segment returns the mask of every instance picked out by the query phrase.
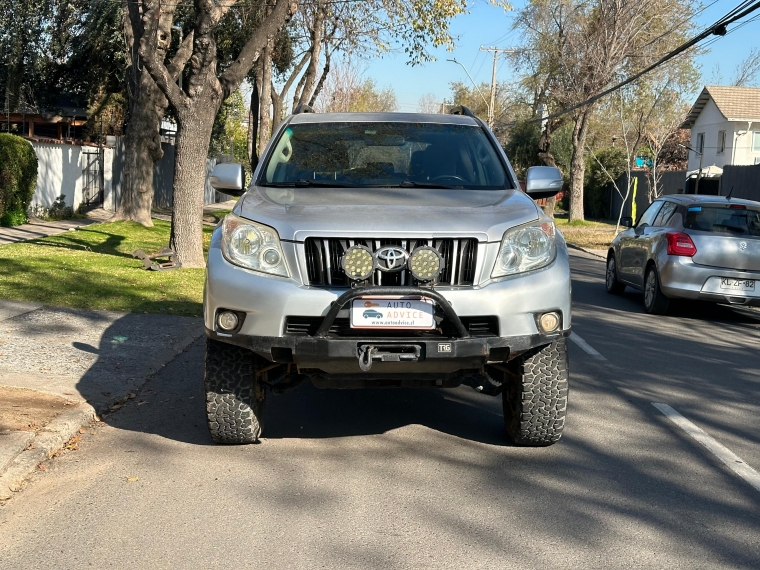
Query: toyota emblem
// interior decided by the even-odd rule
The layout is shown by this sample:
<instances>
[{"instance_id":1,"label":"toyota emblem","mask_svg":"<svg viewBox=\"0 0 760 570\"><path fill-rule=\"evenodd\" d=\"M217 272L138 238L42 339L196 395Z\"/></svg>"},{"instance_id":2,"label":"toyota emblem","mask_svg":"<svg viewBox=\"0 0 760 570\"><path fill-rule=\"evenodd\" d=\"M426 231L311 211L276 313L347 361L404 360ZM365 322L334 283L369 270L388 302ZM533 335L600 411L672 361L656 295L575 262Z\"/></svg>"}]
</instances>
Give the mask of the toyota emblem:
<instances>
[{"instance_id":1,"label":"toyota emblem","mask_svg":"<svg viewBox=\"0 0 760 570\"><path fill-rule=\"evenodd\" d=\"M378 260L378 269L389 272L394 272L401 271L406 265L409 255L407 251L399 247L389 246L378 249L376 253L376 257Z\"/></svg>"},{"instance_id":2,"label":"toyota emblem","mask_svg":"<svg viewBox=\"0 0 760 570\"><path fill-rule=\"evenodd\" d=\"M747 242L743 241L739 243L739 247L742 251L746 250L747 246Z\"/></svg>"}]
</instances>

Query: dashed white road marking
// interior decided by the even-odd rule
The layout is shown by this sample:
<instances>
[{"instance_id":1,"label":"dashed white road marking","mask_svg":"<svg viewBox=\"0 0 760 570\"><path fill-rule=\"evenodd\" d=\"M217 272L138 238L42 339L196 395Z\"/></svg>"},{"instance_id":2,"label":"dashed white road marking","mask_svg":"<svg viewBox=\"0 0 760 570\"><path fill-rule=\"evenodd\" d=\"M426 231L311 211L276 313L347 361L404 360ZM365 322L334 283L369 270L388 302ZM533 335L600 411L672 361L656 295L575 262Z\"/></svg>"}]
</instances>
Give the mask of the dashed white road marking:
<instances>
[{"instance_id":1,"label":"dashed white road marking","mask_svg":"<svg viewBox=\"0 0 760 570\"><path fill-rule=\"evenodd\" d=\"M723 463L757 490L760 491L760 474L747 464L739 457L726 447L717 441L696 425L687 419L670 406L662 403L651 403L670 420L721 460Z\"/></svg>"},{"instance_id":2,"label":"dashed white road marking","mask_svg":"<svg viewBox=\"0 0 760 570\"><path fill-rule=\"evenodd\" d=\"M574 332L571 333L569 338L578 346L588 354L597 360L606 361L607 359L592 347L583 339Z\"/></svg>"}]
</instances>

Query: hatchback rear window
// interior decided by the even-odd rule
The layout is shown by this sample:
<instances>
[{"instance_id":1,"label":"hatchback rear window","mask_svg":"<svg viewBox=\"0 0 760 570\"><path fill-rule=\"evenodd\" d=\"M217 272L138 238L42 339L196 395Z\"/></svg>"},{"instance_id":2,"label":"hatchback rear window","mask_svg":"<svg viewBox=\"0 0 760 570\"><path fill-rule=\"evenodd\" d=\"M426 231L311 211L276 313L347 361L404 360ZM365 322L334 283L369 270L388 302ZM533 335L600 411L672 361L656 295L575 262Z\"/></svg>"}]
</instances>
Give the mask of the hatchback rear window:
<instances>
[{"instance_id":1,"label":"hatchback rear window","mask_svg":"<svg viewBox=\"0 0 760 570\"><path fill-rule=\"evenodd\" d=\"M289 125L274 144L262 171L260 184L267 186L343 186L355 188L385 186L454 188L467 189L511 189L505 169L494 147L481 129L477 126L425 123L381 122L326 122Z\"/></svg>"},{"instance_id":2,"label":"hatchback rear window","mask_svg":"<svg viewBox=\"0 0 760 570\"><path fill-rule=\"evenodd\" d=\"M692 205L688 207L684 224L686 229L730 235L760 236L760 210L756 209L721 206Z\"/></svg>"}]
</instances>

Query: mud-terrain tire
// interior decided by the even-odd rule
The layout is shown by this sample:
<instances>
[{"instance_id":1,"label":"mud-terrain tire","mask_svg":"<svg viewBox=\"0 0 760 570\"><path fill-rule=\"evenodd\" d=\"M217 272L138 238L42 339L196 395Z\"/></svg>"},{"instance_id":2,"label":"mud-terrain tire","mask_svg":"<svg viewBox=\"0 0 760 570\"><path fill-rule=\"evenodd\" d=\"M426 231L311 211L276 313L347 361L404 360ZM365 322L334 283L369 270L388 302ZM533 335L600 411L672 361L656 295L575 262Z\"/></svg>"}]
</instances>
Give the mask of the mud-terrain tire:
<instances>
[{"instance_id":1,"label":"mud-terrain tire","mask_svg":"<svg viewBox=\"0 0 760 570\"><path fill-rule=\"evenodd\" d=\"M606 276L606 289L608 293L618 295L624 292L626 285L618 280L616 262L614 254L610 254L607 261L605 278Z\"/></svg>"},{"instance_id":2,"label":"mud-terrain tire","mask_svg":"<svg viewBox=\"0 0 760 570\"><path fill-rule=\"evenodd\" d=\"M502 393L505 426L508 437L517 445L528 446L546 446L554 444L560 439L565 425L569 386L569 365L566 342L564 338L543 347L531 350L510 363L511 373Z\"/></svg>"},{"instance_id":3,"label":"mud-terrain tire","mask_svg":"<svg viewBox=\"0 0 760 570\"><path fill-rule=\"evenodd\" d=\"M207 422L211 437L215 442L223 444L245 444L257 442L262 432L264 421L264 394L263 385L256 386L256 370L259 357L249 350L207 338L205 358L205 383Z\"/></svg>"}]
</instances>

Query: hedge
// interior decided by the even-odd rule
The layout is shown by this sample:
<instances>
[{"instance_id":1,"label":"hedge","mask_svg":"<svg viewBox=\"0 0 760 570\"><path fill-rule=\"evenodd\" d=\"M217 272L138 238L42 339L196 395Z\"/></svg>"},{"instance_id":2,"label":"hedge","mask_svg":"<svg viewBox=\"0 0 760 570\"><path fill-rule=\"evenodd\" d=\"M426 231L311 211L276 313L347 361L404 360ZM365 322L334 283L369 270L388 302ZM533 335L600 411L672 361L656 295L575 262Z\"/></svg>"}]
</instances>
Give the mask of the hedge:
<instances>
[{"instance_id":1,"label":"hedge","mask_svg":"<svg viewBox=\"0 0 760 570\"><path fill-rule=\"evenodd\" d=\"M0 133L0 225L5 227L23 224L27 221L27 211L36 187L38 164L37 156L32 146L23 138L12 134Z\"/></svg>"}]
</instances>

